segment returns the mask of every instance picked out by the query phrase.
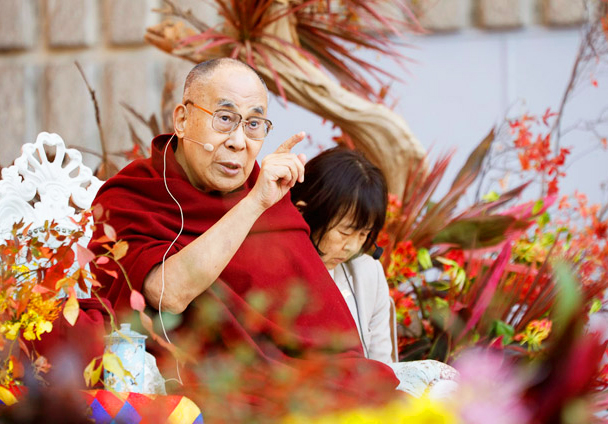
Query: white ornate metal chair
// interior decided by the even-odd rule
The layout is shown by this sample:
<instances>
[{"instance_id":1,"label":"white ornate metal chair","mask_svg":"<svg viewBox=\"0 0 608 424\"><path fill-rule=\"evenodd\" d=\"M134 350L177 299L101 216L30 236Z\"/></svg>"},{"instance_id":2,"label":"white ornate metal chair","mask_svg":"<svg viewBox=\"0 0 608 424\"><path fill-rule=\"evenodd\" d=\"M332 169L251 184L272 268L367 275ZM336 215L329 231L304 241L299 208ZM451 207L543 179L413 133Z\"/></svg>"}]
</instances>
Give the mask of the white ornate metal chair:
<instances>
[{"instance_id":1,"label":"white ornate metal chair","mask_svg":"<svg viewBox=\"0 0 608 424\"><path fill-rule=\"evenodd\" d=\"M56 221L58 232L66 234L78 228L72 220L79 221L83 210L88 209L103 182L94 176L92 170L82 163L82 155L77 149L67 149L63 140L59 135L41 132L34 143L27 143L22 146L22 155L15 160L13 165L3 169L0 181L0 239L4 240L11 236L13 225L23 220L25 224L32 223L26 236L35 236L44 226L46 221ZM84 237L79 240L85 246L91 238L91 231L89 227ZM89 297L88 293L77 290L78 297Z\"/></svg>"}]
</instances>

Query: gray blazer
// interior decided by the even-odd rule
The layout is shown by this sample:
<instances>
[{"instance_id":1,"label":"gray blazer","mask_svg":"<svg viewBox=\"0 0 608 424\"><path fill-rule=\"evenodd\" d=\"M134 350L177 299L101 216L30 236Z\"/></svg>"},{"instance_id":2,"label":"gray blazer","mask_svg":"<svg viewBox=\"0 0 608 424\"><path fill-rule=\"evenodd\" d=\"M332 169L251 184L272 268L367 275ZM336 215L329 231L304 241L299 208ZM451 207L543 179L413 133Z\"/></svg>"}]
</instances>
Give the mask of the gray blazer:
<instances>
[{"instance_id":1,"label":"gray blazer","mask_svg":"<svg viewBox=\"0 0 608 424\"><path fill-rule=\"evenodd\" d=\"M395 317L391 315L391 300L389 294L388 285L380 262L368 255L364 254L336 267L331 273L347 304L359 331L366 357L386 363L392 363L393 344L391 338L391 332L390 321Z\"/></svg>"}]
</instances>

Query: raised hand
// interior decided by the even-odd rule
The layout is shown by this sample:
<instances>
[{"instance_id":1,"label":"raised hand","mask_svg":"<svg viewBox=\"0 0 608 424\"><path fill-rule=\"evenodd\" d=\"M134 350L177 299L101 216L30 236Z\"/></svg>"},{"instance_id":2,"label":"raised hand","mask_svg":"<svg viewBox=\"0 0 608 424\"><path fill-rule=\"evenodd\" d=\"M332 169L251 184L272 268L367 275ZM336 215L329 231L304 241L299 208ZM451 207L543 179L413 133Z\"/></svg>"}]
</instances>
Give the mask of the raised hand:
<instances>
[{"instance_id":1,"label":"raised hand","mask_svg":"<svg viewBox=\"0 0 608 424\"><path fill-rule=\"evenodd\" d=\"M306 160L305 154L297 154L290 152L292 148L305 138L305 132L300 132L287 140L277 148L275 152L267 156L262 160L260 172L258 179L251 193L264 210L272 206L276 203L298 182L303 182L304 178L304 167Z\"/></svg>"}]
</instances>

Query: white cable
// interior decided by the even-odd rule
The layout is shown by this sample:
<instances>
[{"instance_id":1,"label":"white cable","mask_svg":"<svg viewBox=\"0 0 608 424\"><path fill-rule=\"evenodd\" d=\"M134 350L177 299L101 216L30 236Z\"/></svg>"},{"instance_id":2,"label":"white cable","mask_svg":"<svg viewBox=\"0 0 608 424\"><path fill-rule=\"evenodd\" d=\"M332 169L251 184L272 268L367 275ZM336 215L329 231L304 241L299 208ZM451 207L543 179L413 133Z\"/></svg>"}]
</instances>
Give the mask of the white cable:
<instances>
[{"instance_id":1,"label":"white cable","mask_svg":"<svg viewBox=\"0 0 608 424\"><path fill-rule=\"evenodd\" d=\"M158 307L160 323L164 335L168 343L172 344L167 334L162 317L162 299L164 294L165 284L165 263L166 257L182 233L184 226L184 217L182 208L180 204L170 191L167 184L166 175L166 153L169 146L175 136L175 132L166 144L163 155L163 180L166 190L178 207L180 212L181 224L179 232L166 251L163 256L161 267L161 290ZM177 380L182 386L183 384L179 369L179 362L176 358L176 367L178 379L169 379L165 381Z\"/></svg>"}]
</instances>

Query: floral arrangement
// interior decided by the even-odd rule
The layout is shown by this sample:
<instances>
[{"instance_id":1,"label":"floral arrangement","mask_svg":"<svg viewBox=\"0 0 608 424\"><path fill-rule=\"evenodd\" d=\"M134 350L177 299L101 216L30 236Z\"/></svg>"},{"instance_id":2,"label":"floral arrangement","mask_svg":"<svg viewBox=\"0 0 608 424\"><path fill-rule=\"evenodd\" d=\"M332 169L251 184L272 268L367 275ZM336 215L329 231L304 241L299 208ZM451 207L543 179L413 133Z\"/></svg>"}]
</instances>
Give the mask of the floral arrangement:
<instances>
[{"instance_id":1,"label":"floral arrangement","mask_svg":"<svg viewBox=\"0 0 608 424\"><path fill-rule=\"evenodd\" d=\"M249 352L239 351L237 363L227 358L188 358L198 366L183 380L194 383L203 372L216 384L188 394L201 404L215 396L223 410L207 411L212 418L226 419L225 400L230 401L235 422L250 422L255 415L236 394L240 378L259 379L260 389L281 399L262 421L309 422L311 416L300 411L316 403L346 411L313 417L316 422L414 422L449 423L594 422L596 409L605 409L608 368L598 366L606 348L597 334L582 331L588 315L603 309L603 293L608 285L608 221L605 207L589 204L583 193L560 197L560 184L571 149L560 146L559 124L569 87L558 112L547 111L541 116L523 115L485 138L473 152L447 192L438 202L431 199L450 162L450 154L439 158L428 170L424 165L409 172L402 197L391 196L386 226L379 243L386 248L383 263L397 308L401 360L428 358L453 362L462 374L460 390L451 400L423 399L395 402L379 408L362 410L341 403L341 398L305 385L318 368L291 376L269 371L270 381L255 374ZM47 223L37 237L21 237L30 228L18 223L10 239L0 246L2 286L0 292L0 386L20 385L29 369L39 382L53 367L34 345L54 330L61 318L74 326L81 311L75 288L90 285L94 297L98 284L86 265L100 268L123 257L128 245L117 240L112 228L104 224L107 253L97 256L79 244L92 214L102 223L102 211L86 211L75 232L60 234L55 223ZM322 66L351 91L374 101L383 101L388 91L383 86L378 93L365 81L364 72L377 78L383 71L357 58L345 45L365 46L387 56L394 53L390 37L364 31L370 21L392 29L392 23L363 1L340 1L348 13L336 13L328 1L284 2L285 7L270 14L263 13L277 2L265 1L215 1L227 23L223 31L198 22L199 33L191 32L187 38L177 36L182 55L190 58L229 52L271 72L277 93L289 98L271 55L292 64L294 59L275 48L288 42L265 31L281 21L297 17L298 38L292 43L300 61L287 68L299 69L305 60ZM501 152L512 153L510 170L522 177L519 186L509 187L507 174L498 179L500 190L489 190L464 209L459 209L467 189L487 176ZM93 359L84 370L85 383L93 385L100 381L101 367L111 368L118 376L125 375L115 357L105 355ZM131 306L154 339L175 355L175 348L154 335L141 293L131 290ZM603 52L596 44L608 35L608 16L603 16L588 33L585 46L597 55ZM538 181L542 190L535 200L512 206L531 185L530 180ZM145 145L135 137L131 158L145 155ZM166 0L170 14L192 19ZM212 322L212 311L200 308L201 322ZM591 61L587 50L582 49L576 66ZM155 121L139 117L152 128L159 128ZM200 339L182 341L198 346ZM505 140L500 151L495 140ZM601 146L606 147L606 138L601 136ZM157 35L158 44L167 38ZM174 52L172 43L164 49Z\"/></svg>"},{"instance_id":2,"label":"floral arrangement","mask_svg":"<svg viewBox=\"0 0 608 424\"><path fill-rule=\"evenodd\" d=\"M14 225L11 236L0 245L1 265L0 312L0 352L2 356L0 367L0 386L22 385L26 371L29 366L38 382L44 383L44 376L52 367L47 358L38 351L38 342L54 329L60 317L64 318L70 326L74 326L81 312L76 288L98 299L101 306L106 308L111 327L116 328L113 313L97 294L97 289L100 285L89 267L93 266L112 274L116 273L105 265L117 261L127 252L127 243L116 240L114 229L104 223L104 234L100 242L105 243L107 250L105 254L96 256L81 244L86 232L93 226L91 217L102 220L103 210L96 208L82 213L79 222L74 221L74 229L70 230L53 222L45 222L43 227L31 230L31 225L25 226L23 222Z\"/></svg>"},{"instance_id":3,"label":"floral arrangement","mask_svg":"<svg viewBox=\"0 0 608 424\"><path fill-rule=\"evenodd\" d=\"M543 342L551 336L552 323L547 316L554 305L557 292L553 275L554 264L559 261L572 263L587 312L595 313L602 307L603 293L608 286L608 244L606 238L608 218L598 205L589 206L584 194L576 193L572 204L569 196L559 197L558 185L569 149L561 148L556 156L551 149L543 147L549 136L537 135L535 144L528 124L538 121L534 117L525 116L520 120L509 121L515 150L523 172L529 172L531 167L540 174L543 181L541 199L506 208L507 202L513 202L530 183L525 183L500 195L494 191L460 213L454 213L455 207L468 186L481 172L482 164L494 138L493 132L475 150L445 196L433 204L429 200L450 158L440 158L427 174L419 173L411 177L408 187L413 187L401 200L391 195L385 228L379 243L386 247L383 262L401 326L400 349L402 359L429 358L447 360L465 346L496 343L521 354L532 356L543 350ZM542 119L546 126L551 115L548 111Z\"/></svg>"}]
</instances>

